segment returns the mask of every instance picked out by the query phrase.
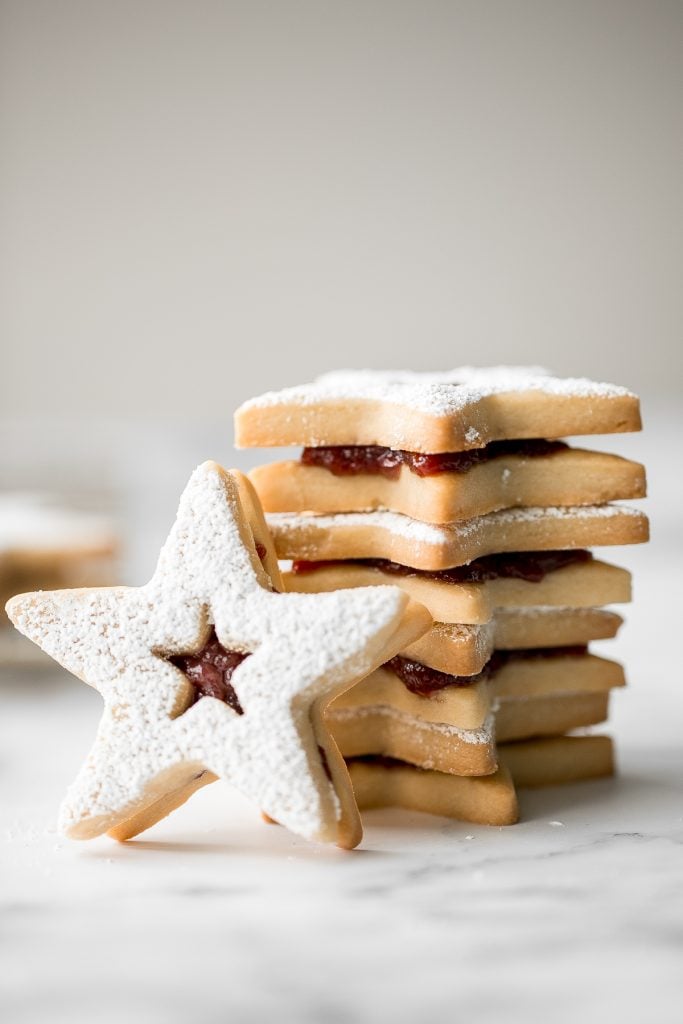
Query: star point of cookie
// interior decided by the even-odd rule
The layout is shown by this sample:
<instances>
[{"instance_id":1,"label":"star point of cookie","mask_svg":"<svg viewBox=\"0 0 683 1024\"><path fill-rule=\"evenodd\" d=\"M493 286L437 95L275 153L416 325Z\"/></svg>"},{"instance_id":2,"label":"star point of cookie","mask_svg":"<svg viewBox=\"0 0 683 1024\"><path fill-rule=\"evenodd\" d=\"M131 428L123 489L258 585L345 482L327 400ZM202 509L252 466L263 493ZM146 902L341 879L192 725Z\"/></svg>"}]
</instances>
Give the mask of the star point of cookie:
<instances>
[{"instance_id":1,"label":"star point of cookie","mask_svg":"<svg viewBox=\"0 0 683 1024\"><path fill-rule=\"evenodd\" d=\"M303 837L353 846L360 840L360 825L345 767L323 719L327 703L429 628L429 614L394 587L379 587L319 595L277 593L263 565L276 565L260 512L245 478L207 462L196 470L182 496L176 521L161 552L154 576L145 586L46 592L21 595L8 602L8 613L16 627L71 672L100 691L106 704L94 744L62 807L61 826L70 835L84 839L106 831L125 839L156 821L208 780L225 777L273 818ZM235 695L229 703L211 683L217 673ZM196 688L205 661L209 688ZM194 671L180 669L190 658Z\"/></svg>"}]
</instances>

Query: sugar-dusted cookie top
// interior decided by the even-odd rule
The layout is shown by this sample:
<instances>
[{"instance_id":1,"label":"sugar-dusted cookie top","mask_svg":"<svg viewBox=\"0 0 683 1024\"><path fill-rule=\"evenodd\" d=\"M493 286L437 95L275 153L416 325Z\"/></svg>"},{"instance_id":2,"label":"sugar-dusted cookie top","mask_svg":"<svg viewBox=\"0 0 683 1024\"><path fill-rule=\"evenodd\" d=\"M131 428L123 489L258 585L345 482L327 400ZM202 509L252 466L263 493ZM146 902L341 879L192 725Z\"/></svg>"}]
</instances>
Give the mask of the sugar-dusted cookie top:
<instances>
[{"instance_id":1,"label":"sugar-dusted cookie top","mask_svg":"<svg viewBox=\"0 0 683 1024\"><path fill-rule=\"evenodd\" d=\"M105 707L95 743L62 808L62 828L78 839L110 831L119 838L135 834L187 798L206 775L228 779L270 816L302 836L353 846L360 838L357 814L342 759L324 728L323 711L328 700L367 674L428 628L431 619L396 587L381 587L321 595L279 594L264 567L272 561L261 513L254 519L258 504L245 479L207 462L195 471L182 497L177 517L150 582L143 586L69 590L21 595L8 602L8 614L17 627L52 657L103 694Z\"/></svg>"},{"instance_id":2,"label":"sugar-dusted cookie top","mask_svg":"<svg viewBox=\"0 0 683 1024\"><path fill-rule=\"evenodd\" d=\"M235 413L236 442L239 447L297 445L379 445L416 452L460 451L483 446L493 440L537 437L552 438L573 435L630 431L641 429L638 397L623 387L577 378L556 378L540 367L510 367L483 368L463 367L444 372L375 371L340 371L322 376L312 383L271 392L245 402Z\"/></svg>"},{"instance_id":3,"label":"sugar-dusted cookie top","mask_svg":"<svg viewBox=\"0 0 683 1024\"><path fill-rule=\"evenodd\" d=\"M642 512L626 506L606 504L562 507L533 507L504 510L448 524L431 524L389 511L378 511L329 515L274 513L267 516L278 556L283 559L314 561L382 558L415 568L433 571L463 565L493 553L554 550L645 542L649 535L648 519Z\"/></svg>"}]
</instances>

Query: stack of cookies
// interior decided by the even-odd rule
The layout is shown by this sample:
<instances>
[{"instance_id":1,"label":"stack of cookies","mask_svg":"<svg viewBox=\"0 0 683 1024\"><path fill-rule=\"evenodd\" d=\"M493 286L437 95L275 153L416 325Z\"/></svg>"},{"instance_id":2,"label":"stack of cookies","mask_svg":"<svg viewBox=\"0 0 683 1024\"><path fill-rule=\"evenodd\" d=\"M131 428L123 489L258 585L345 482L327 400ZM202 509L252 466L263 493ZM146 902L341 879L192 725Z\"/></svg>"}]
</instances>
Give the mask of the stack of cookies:
<instances>
[{"instance_id":1,"label":"stack of cookies","mask_svg":"<svg viewBox=\"0 0 683 1024\"><path fill-rule=\"evenodd\" d=\"M645 496L644 468L621 457L570 446L557 438L638 430L640 422L638 397L623 388L581 379L557 379L538 368L508 367L492 369L463 368L440 374L361 372L330 373L312 384L263 395L244 404L235 415L238 446L303 446L301 459L258 467L250 476L266 511L279 558L293 562L284 576L286 590L311 593L388 583L399 586L428 609L435 621L429 632L332 704L327 715L337 743L348 764L360 806L399 805L477 822L505 825L517 819L515 785L542 785L608 775L614 770L611 739L584 730L607 719L609 692L625 683L621 665L588 652L590 641L615 637L621 618L603 606L630 600L630 573L593 556L589 548L646 541L649 524L641 512L611 502Z\"/></svg>"}]
</instances>

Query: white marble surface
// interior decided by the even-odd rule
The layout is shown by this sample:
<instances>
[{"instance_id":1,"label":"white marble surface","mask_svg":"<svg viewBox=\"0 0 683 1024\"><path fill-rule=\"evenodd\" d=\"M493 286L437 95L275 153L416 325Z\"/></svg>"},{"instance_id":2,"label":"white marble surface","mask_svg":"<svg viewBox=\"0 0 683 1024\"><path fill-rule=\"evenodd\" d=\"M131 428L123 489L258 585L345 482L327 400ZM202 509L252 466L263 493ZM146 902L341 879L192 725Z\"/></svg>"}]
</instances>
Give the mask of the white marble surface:
<instances>
[{"instance_id":1,"label":"white marble surface","mask_svg":"<svg viewBox=\"0 0 683 1024\"><path fill-rule=\"evenodd\" d=\"M355 853L308 846L279 828L262 825L258 813L220 783L207 789L140 839L122 846L104 838L85 845L64 840L53 831L54 811L90 742L100 711L97 693L55 671L5 673L0 691L0 777L2 788L0 1009L12 1024L133 1021L148 1024L211 1024L226 1021L371 1022L449 1019L457 1021L572 1021L679 1022L683 1016L683 697L677 644L681 602L677 499L680 486L662 469L653 482L659 516L652 546L609 553L636 573L636 599L620 640L598 646L602 653L626 660L631 687L615 695L609 730L618 740L619 778L522 794L523 823L508 829L486 829L398 811L368 814L365 844Z\"/></svg>"}]
</instances>

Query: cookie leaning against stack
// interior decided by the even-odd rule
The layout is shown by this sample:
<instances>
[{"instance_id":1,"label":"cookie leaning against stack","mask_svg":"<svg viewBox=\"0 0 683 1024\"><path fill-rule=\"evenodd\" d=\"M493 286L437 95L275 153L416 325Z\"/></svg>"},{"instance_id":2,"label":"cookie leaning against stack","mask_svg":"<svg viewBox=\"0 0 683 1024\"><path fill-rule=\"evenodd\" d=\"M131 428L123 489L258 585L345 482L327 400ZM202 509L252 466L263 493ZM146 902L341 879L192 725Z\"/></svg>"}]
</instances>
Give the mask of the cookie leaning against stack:
<instances>
[{"instance_id":1,"label":"cookie leaning against stack","mask_svg":"<svg viewBox=\"0 0 683 1024\"><path fill-rule=\"evenodd\" d=\"M314 595L282 593L277 562L258 502L245 478L208 461L196 470L183 493L174 525L162 550L152 579L142 587L103 587L20 594L8 601L7 614L18 629L67 669L102 693L105 708L94 744L62 807L61 827L70 837L85 839L105 833L125 840L151 826L219 776L228 778L268 814L303 837L354 847L363 834L348 774L323 714L329 702L423 634L431 622L427 611L397 587Z\"/></svg>"},{"instance_id":2,"label":"cookie leaning against stack","mask_svg":"<svg viewBox=\"0 0 683 1024\"><path fill-rule=\"evenodd\" d=\"M279 557L294 562L284 577L286 589L307 593L393 582L425 605L436 621L430 632L329 706L328 720L350 768L360 804L395 803L477 821L510 822L517 816L512 778L526 786L606 774L612 771L611 744L605 737L565 737L570 730L606 719L609 691L625 682L620 665L587 653L588 642L616 635L621 619L600 606L630 600L629 573L592 557L586 548L647 540L647 521L643 513L609 502L645 495L643 467L616 456L570 447L559 437L640 429L638 398L623 388L584 380L560 380L534 368L461 369L441 374L347 372L328 375L312 384L265 395L245 403L235 415L238 446L303 445L302 459L258 467L250 476L264 505Z\"/></svg>"}]
</instances>

